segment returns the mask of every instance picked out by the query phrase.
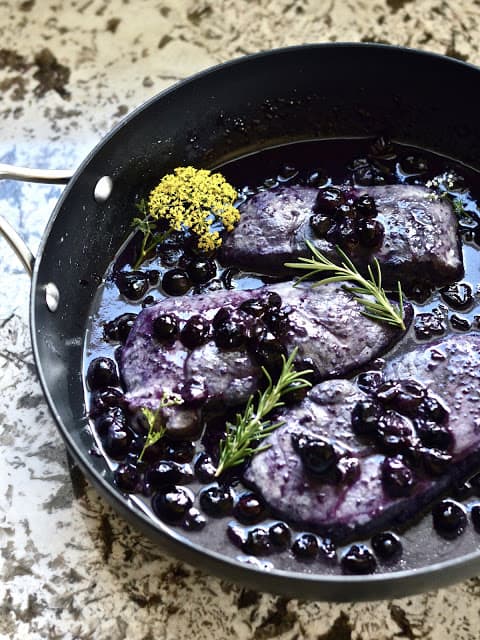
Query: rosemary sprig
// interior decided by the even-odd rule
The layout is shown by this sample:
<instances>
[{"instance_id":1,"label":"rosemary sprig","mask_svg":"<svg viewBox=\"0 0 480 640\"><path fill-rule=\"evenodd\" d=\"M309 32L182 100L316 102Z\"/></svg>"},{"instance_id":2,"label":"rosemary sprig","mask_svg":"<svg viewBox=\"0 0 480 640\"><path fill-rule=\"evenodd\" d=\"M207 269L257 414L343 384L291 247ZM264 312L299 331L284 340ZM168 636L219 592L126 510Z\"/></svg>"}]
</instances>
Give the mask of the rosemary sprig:
<instances>
[{"instance_id":1,"label":"rosemary sprig","mask_svg":"<svg viewBox=\"0 0 480 640\"><path fill-rule=\"evenodd\" d=\"M398 280L398 295L399 299L398 308L392 305L388 299L382 286L382 275L378 260L374 257L373 264L368 266L368 279L361 275L351 260L339 246L335 248L343 261L340 265L333 263L316 249L310 242L305 241L313 256L312 258L300 257L298 263L285 263L286 267L308 271L307 273L298 279L297 283L319 273L330 272L334 274L314 283L314 287L332 282L352 282L355 286L345 286L346 290L353 294L355 299L365 307L364 315L376 320L405 329L404 321L403 294L400 282ZM373 300L365 296L373 296Z\"/></svg>"},{"instance_id":2,"label":"rosemary sprig","mask_svg":"<svg viewBox=\"0 0 480 640\"><path fill-rule=\"evenodd\" d=\"M289 391L308 387L312 385L301 376L312 372L311 370L295 371L293 363L299 349L295 348L287 359L283 358L282 370L278 379L275 383L266 369L262 367L263 372L268 382L267 388L263 392L259 392L257 402L254 395L250 395L244 412L237 414L235 424L227 423L225 437L220 443L220 449L219 462L215 476L219 477L226 469L240 465L249 457L268 448L270 445L257 446L258 441L264 440L268 435L284 423L280 421L273 423L265 418L273 410L285 404L281 399Z\"/></svg>"},{"instance_id":3,"label":"rosemary sprig","mask_svg":"<svg viewBox=\"0 0 480 640\"><path fill-rule=\"evenodd\" d=\"M164 392L159 405L159 406L155 412L150 409L145 407L141 408L141 411L147 421L148 427L148 431L144 445L138 459L141 462L147 448L159 441L166 434L166 429L165 425L159 423L159 416L161 409L175 405L183 404L183 400L177 394Z\"/></svg>"}]
</instances>

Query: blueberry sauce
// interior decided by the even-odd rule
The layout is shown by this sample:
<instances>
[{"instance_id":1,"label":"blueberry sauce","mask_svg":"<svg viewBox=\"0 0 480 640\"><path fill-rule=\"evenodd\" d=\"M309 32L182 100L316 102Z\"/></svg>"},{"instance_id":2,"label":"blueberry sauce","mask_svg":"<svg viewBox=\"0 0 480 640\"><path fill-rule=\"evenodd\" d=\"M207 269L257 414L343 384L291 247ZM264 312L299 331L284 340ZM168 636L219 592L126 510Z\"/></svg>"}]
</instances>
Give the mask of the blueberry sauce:
<instances>
[{"instance_id":1,"label":"blueberry sauce","mask_svg":"<svg viewBox=\"0 0 480 640\"><path fill-rule=\"evenodd\" d=\"M445 556L449 548L480 535L480 482L477 477L459 481L424 515L420 514L407 530L378 531L367 540L351 540L341 546L315 532L278 517L260 495L242 483L240 470L217 480L215 462L226 416L206 416L204 432L178 441L166 436L144 450L148 426L143 418L132 414L124 401L118 358L139 312L168 296L179 297L226 289L256 289L271 280L218 262L215 255L203 255L181 233L174 233L158 246L155 254L136 270L130 267L139 237L131 236L112 263L93 304L85 347L85 392L96 450L100 450L113 474L114 485L154 518L175 528L196 543L235 558L268 558L275 568L304 572L358 575L416 567L426 559L435 560L431 539ZM319 141L292 144L248 155L218 168L238 191L238 205L260 191L297 184L319 188L310 222L311 231L348 251L354 242L371 252L383 242L385 230L373 199L365 194L350 200L344 194L353 186L393 184L435 185L436 177L443 176L439 189L460 203L459 226L466 274L459 282L433 291L419 281L408 286L408 299L416 308L411 330L394 349L395 354L452 333L458 337L480 329L479 271L480 223L480 178L476 173L460 164L428 152L378 139ZM443 399L435 397L421 380L383 380L375 364L371 363L355 378L360 389L368 395L352 409L352 429L356 437L386 456L381 471L384 491L393 498L410 495L424 478L441 478L450 465L453 438L448 425L448 407ZM248 350L274 377L285 354L280 338L289 328L289 309L275 293L268 299L246 299L238 309L221 309L209 323L199 315L186 320L168 313L155 319L152 337L167 348L177 339L193 351L212 339L220 350ZM312 482L327 483L341 491L358 478L358 462L326 439L298 436L292 443L307 476ZM284 399L286 404L300 403L307 391L300 389Z\"/></svg>"}]
</instances>

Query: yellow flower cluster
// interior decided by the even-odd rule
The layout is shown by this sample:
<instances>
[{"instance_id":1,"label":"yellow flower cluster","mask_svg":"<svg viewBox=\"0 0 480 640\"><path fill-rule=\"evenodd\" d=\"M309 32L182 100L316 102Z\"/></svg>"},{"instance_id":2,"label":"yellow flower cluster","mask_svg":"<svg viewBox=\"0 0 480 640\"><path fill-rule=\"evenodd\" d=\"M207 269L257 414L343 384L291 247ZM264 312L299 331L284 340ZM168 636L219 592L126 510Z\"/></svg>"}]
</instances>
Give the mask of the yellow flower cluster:
<instances>
[{"instance_id":1,"label":"yellow flower cluster","mask_svg":"<svg viewBox=\"0 0 480 640\"><path fill-rule=\"evenodd\" d=\"M197 236L199 249L206 251L212 250L220 246L222 241L218 231L213 231L211 227L214 222L221 222L225 230L232 231L240 216L239 212L233 205L237 196L237 192L225 179L220 173L212 173L208 170L190 167L177 167L172 174L168 174L164 176L159 184L151 191L148 203L149 214L154 220L165 220L171 230L189 229Z\"/></svg>"}]
</instances>

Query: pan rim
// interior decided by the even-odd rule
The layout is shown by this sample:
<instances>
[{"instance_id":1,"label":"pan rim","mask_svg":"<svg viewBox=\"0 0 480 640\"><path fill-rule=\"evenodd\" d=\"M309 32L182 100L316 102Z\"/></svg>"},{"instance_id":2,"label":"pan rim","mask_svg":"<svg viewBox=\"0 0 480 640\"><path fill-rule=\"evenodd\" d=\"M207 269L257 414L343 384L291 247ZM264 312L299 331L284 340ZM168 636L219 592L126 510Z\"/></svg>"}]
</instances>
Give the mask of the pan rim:
<instances>
[{"instance_id":1,"label":"pan rim","mask_svg":"<svg viewBox=\"0 0 480 640\"><path fill-rule=\"evenodd\" d=\"M263 51L214 65L168 87L138 106L109 131L91 150L76 169L70 182L61 195L52 213L43 233L34 266L30 296L30 328L33 352L39 379L48 405L67 448L88 478L123 518L127 511L137 527L157 542L162 537L162 545L170 552L178 553L181 558L219 577L228 579L257 589L299 597L331 601L371 600L406 596L433 588L438 588L475 575L480 567L480 549L458 557L417 569L411 569L360 576L300 573L292 570L266 569L243 563L206 548L181 535L173 528L160 529L147 515L128 501L119 490L89 464L90 454L78 448L57 408L49 389L39 350L36 317L39 272L42 256L55 221L75 182L99 151L111 141L119 131L152 105L180 88L214 74L221 70L233 68L257 59L293 54L307 50L362 49L377 50L387 55L403 54L416 59L420 57L433 60L438 63L467 68L477 73L480 69L475 65L437 53L410 48L377 43L338 42L334 43L309 43ZM329 589L333 592L333 598L329 596Z\"/></svg>"}]
</instances>

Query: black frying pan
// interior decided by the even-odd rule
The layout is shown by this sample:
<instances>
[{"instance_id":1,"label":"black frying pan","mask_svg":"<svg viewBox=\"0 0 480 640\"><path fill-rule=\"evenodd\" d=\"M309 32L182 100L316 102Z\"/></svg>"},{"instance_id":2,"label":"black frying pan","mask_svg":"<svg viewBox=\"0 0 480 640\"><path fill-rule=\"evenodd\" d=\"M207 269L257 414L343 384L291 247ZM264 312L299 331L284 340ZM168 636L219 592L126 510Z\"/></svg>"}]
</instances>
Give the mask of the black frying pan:
<instances>
[{"instance_id":1,"label":"black frying pan","mask_svg":"<svg viewBox=\"0 0 480 640\"><path fill-rule=\"evenodd\" d=\"M107 136L82 163L67 186L49 222L34 265L31 299L31 328L33 348L42 386L67 447L93 484L123 516L174 555L218 575L260 589L308 599L353 600L393 597L438 587L474 574L480 567L480 553L474 544L459 555L444 556L439 564L421 564L414 570L357 577L345 577L262 570L239 564L201 548L183 538L179 532L166 526L157 527L113 486L112 476L102 459L88 455L92 442L87 420L82 381L82 346L89 308L101 276L130 229L137 192L147 193L163 174L182 164L210 168L246 152L284 142L317 138L378 136L384 134L397 141L432 150L480 169L480 69L437 55L380 45L328 44L288 48L247 57L213 68L167 90L132 113ZM114 182L108 199L94 197L95 186L104 175Z\"/></svg>"}]
</instances>

